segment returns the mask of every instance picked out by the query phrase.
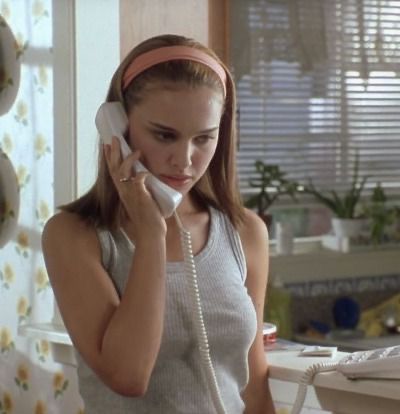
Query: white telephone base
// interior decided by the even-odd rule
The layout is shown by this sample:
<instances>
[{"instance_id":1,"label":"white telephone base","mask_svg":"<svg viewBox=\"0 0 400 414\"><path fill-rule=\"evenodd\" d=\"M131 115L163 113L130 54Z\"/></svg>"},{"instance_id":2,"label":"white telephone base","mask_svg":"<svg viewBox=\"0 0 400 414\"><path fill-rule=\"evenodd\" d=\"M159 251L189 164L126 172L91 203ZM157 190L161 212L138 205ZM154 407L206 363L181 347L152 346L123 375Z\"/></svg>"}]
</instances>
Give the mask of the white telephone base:
<instances>
[{"instance_id":1,"label":"white telephone base","mask_svg":"<svg viewBox=\"0 0 400 414\"><path fill-rule=\"evenodd\" d=\"M337 370L349 378L355 379L358 378L381 379L400 379L400 345L382 348L364 351L358 351L350 354L338 362Z\"/></svg>"}]
</instances>

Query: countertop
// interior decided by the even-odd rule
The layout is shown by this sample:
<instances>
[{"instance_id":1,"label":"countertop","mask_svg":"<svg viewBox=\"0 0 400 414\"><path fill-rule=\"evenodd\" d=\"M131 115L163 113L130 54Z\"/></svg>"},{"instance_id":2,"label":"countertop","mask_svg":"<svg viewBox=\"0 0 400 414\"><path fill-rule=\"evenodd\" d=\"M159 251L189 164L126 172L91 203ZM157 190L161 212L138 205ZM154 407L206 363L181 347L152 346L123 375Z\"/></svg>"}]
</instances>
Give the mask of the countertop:
<instances>
[{"instance_id":1,"label":"countertop","mask_svg":"<svg viewBox=\"0 0 400 414\"><path fill-rule=\"evenodd\" d=\"M400 414L400 380L349 380L340 373L333 371L316 374L313 383L313 387L309 386L309 392L312 398L307 398L306 403L308 407L321 408L335 413L346 414L375 414L379 413L390 414ZM278 350L266 351L266 356L270 369L270 377L271 389L275 400L290 404L294 401L299 383L307 369L315 364L338 361L348 353L339 352L333 357L303 357L299 355L300 343L286 350ZM53 357L56 362L72 365L76 365L72 344L68 334L63 326L50 323L23 325L19 326L19 334L31 338L48 340L52 345Z\"/></svg>"},{"instance_id":2,"label":"countertop","mask_svg":"<svg viewBox=\"0 0 400 414\"><path fill-rule=\"evenodd\" d=\"M392 414L400 414L400 380L350 380L337 371L318 373L314 378L313 385L317 402L315 400L308 403L307 407L320 408L336 413L349 414L375 414L379 413ZM266 357L270 367L270 377L272 381L276 380L280 383L274 386L272 390L279 400L284 399L286 403L293 403L294 398L284 398L288 394L284 384L288 382L293 383L299 383L302 377L308 368L315 364L329 363L338 361L348 353L337 352L335 357L308 357L299 356L299 351L283 350L266 352Z\"/></svg>"}]
</instances>

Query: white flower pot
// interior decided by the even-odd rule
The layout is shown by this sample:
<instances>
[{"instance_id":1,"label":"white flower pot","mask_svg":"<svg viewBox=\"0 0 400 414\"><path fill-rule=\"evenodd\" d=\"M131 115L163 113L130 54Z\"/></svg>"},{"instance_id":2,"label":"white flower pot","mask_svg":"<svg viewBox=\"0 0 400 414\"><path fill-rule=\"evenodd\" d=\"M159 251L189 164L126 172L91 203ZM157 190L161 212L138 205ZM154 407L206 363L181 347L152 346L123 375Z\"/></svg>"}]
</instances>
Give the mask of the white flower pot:
<instances>
[{"instance_id":1,"label":"white flower pot","mask_svg":"<svg viewBox=\"0 0 400 414\"><path fill-rule=\"evenodd\" d=\"M363 219L343 219L334 217L331 221L333 233L338 237L356 237L360 235L365 224L367 220Z\"/></svg>"}]
</instances>

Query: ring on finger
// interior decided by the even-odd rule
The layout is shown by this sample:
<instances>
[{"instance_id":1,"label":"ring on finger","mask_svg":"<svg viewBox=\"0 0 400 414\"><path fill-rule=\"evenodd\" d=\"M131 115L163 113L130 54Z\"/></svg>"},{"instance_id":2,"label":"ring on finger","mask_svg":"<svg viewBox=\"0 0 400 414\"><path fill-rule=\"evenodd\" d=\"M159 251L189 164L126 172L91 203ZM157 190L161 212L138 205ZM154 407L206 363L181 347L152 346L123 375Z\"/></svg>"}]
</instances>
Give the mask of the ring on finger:
<instances>
[{"instance_id":1,"label":"ring on finger","mask_svg":"<svg viewBox=\"0 0 400 414\"><path fill-rule=\"evenodd\" d=\"M123 177L119 179L119 182L124 183L131 181L135 178L133 177Z\"/></svg>"}]
</instances>

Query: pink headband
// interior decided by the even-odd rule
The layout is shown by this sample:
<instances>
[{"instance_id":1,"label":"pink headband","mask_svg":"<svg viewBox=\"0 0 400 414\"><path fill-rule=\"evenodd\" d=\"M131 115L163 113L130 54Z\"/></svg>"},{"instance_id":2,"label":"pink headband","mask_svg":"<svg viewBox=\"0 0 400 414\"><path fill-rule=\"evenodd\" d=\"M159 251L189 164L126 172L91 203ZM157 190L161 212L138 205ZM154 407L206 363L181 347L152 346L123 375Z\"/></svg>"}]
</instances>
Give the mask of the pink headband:
<instances>
[{"instance_id":1,"label":"pink headband","mask_svg":"<svg viewBox=\"0 0 400 414\"><path fill-rule=\"evenodd\" d=\"M209 67L218 75L222 82L224 90L224 97L226 94L226 74L224 68L210 55L196 48L185 46L168 46L155 49L140 55L131 62L124 73L123 80L122 89L125 90L132 80L141 73L147 69L157 64L173 60L187 60L199 62Z\"/></svg>"}]
</instances>

